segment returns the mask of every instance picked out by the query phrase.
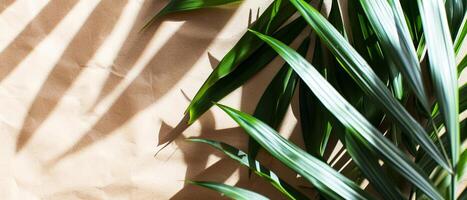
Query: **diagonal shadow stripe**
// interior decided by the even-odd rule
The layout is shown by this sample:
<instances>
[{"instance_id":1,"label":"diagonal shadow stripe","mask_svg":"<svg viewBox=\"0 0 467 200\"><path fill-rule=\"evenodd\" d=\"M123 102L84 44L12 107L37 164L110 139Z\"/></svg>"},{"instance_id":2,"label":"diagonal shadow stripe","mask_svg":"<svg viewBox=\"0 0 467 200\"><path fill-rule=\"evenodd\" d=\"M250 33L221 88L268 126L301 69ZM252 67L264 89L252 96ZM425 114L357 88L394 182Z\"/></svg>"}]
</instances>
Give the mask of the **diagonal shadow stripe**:
<instances>
[{"instance_id":1,"label":"diagonal shadow stripe","mask_svg":"<svg viewBox=\"0 0 467 200\"><path fill-rule=\"evenodd\" d=\"M227 180L238 168L238 164L233 160L228 158L224 158L209 167L195 177L193 177L193 181L194 180L202 181L200 180L219 182L223 182ZM196 186L190 184L186 186L169 199L172 200L197 199L227 199L221 197L219 193L208 189Z\"/></svg>"},{"instance_id":2,"label":"diagonal shadow stripe","mask_svg":"<svg viewBox=\"0 0 467 200\"><path fill-rule=\"evenodd\" d=\"M89 110L91 112L95 110L97 105L101 103L104 98L113 92L115 88L129 72L134 69L141 57L153 38L155 33L158 31L162 21L157 21L153 26L149 27L146 31L140 32L141 27L143 27L145 22L147 21L148 15L151 16L155 10L161 10L164 4L159 1L145 1L143 5L143 10L139 14L136 21L123 45L119 50L117 55L111 67L109 76L104 81L104 83L93 105Z\"/></svg>"},{"instance_id":3,"label":"diagonal shadow stripe","mask_svg":"<svg viewBox=\"0 0 467 200\"><path fill-rule=\"evenodd\" d=\"M48 77L42 85L28 111L28 117L23 125L17 140L16 152L19 152L29 140L33 134L42 124L47 118L51 112L55 107L65 92L74 81L88 61L94 54L106 36L110 33L126 1L116 1L106 0L100 2L90 15L88 19L75 36L62 55L58 62L53 68ZM82 64L75 61L84 61ZM109 12L101 12L105 10Z\"/></svg>"},{"instance_id":4,"label":"diagonal shadow stripe","mask_svg":"<svg viewBox=\"0 0 467 200\"><path fill-rule=\"evenodd\" d=\"M44 8L25 28L0 54L0 80L7 76L24 58L28 56L31 52L56 26L71 9L75 5L78 0L68 0L66 1L54 1L47 4Z\"/></svg>"},{"instance_id":5,"label":"diagonal shadow stripe","mask_svg":"<svg viewBox=\"0 0 467 200\"><path fill-rule=\"evenodd\" d=\"M38 0L34 1L24 0L17 0L7 7L0 15L0 29L2 29L2 34L0 34L0 51L3 51L5 47L7 47L24 28L28 25L30 21L36 17L36 16L42 9L45 6L51 1L49 0ZM18 17L19 14L22 17Z\"/></svg>"},{"instance_id":6,"label":"diagonal shadow stripe","mask_svg":"<svg viewBox=\"0 0 467 200\"><path fill-rule=\"evenodd\" d=\"M209 45L233 14L235 10L231 9L205 9L202 14L178 14L179 17L190 18L178 30L164 45L144 68L141 74L129 83L127 87L110 108L83 136L78 142L66 152L55 159L52 163L58 162L69 155L76 153L94 143L106 137L130 119L136 114L150 106L160 97L173 87L193 65L206 50ZM193 38L190 34L187 35L188 30L199 29L203 29L203 26L209 26L206 22L210 20L213 22L209 24L210 30L204 38ZM136 94L146 93L152 87L153 95L144 96ZM171 59L169 63L166 59Z\"/></svg>"},{"instance_id":7,"label":"diagonal shadow stripe","mask_svg":"<svg viewBox=\"0 0 467 200\"><path fill-rule=\"evenodd\" d=\"M14 0L2 0L0 4L0 13L1 13L6 9L13 3L16 1Z\"/></svg>"},{"instance_id":8,"label":"diagonal shadow stripe","mask_svg":"<svg viewBox=\"0 0 467 200\"><path fill-rule=\"evenodd\" d=\"M22 96L17 98L7 98L2 106L7 107L11 106L16 107L17 114L13 118L8 121L16 127L22 127L26 112L36 95L41 86L48 76L53 67L58 61L69 44L86 20L99 1L79 1L73 8L59 23L53 31L44 38L20 64L8 76L1 80L0 84L4 92L11 96Z\"/></svg>"}]
</instances>

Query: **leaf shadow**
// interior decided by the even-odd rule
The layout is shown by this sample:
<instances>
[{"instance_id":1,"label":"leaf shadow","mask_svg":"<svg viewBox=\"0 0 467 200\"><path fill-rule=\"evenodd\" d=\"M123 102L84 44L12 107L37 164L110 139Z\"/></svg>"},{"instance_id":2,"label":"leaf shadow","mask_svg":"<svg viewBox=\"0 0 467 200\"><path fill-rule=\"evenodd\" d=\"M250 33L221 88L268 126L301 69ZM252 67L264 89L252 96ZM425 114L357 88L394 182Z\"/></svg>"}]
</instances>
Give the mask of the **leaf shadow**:
<instances>
[{"instance_id":1,"label":"leaf shadow","mask_svg":"<svg viewBox=\"0 0 467 200\"><path fill-rule=\"evenodd\" d=\"M58 62L53 68L46 80L43 83L28 111L28 115L19 133L16 146L16 151L20 152L32 136L48 117L60 101L65 93L80 74L88 62L96 52L103 41L110 33L122 11L123 8L128 1L121 1L117 2L109 1L101 1L92 12L88 19L75 36L62 55ZM102 11L113 8L111 12L104 12ZM98 26L98 24L107 24L104 26ZM76 62L77 61L85 61L82 63ZM71 59L75 62L70 62Z\"/></svg>"},{"instance_id":2,"label":"leaf shadow","mask_svg":"<svg viewBox=\"0 0 467 200\"><path fill-rule=\"evenodd\" d=\"M8 8L11 4L15 2L15 0L2 0L2 6L0 6L0 12L1 14L4 10L4 9Z\"/></svg>"},{"instance_id":3,"label":"leaf shadow","mask_svg":"<svg viewBox=\"0 0 467 200\"><path fill-rule=\"evenodd\" d=\"M216 36L221 31L236 9L227 9L213 8L203 10L203 16L190 11L190 15L186 14L177 14L171 15L169 19L182 20L190 18L172 35L156 54L152 57L150 62L145 66L142 72L128 86L104 114L73 146L49 163L53 165L69 155L75 154L96 142L105 138L139 112L149 107L174 86L203 54ZM116 65L123 68L119 73L123 76L110 76L102 90L101 97L105 96L119 84L130 69L124 67L132 66L131 63L137 60L131 59L124 64L119 64L119 59L126 60L128 56L135 57L139 56L126 53L136 51L138 55L145 49L144 47L152 37L162 20L158 20L151 28L144 32L142 37L135 41L129 39L129 45L124 47L117 58ZM209 25L210 31L202 38L194 38L186 33L190 30L207 28ZM139 93L149 89L153 92L151 96L143 99L141 96L135 97L134 93ZM138 34L142 24L133 26L134 34ZM148 12L143 14L148 17ZM184 59L177 59L182 56ZM175 61L176 68L173 66ZM205 23L210 20L211 23Z\"/></svg>"},{"instance_id":4,"label":"leaf shadow","mask_svg":"<svg viewBox=\"0 0 467 200\"><path fill-rule=\"evenodd\" d=\"M0 54L0 80L2 80L9 75L22 60L29 55L34 48L54 29L61 20L72 8L79 0L70 0L68 1L53 1L48 3L40 12L15 38Z\"/></svg>"}]
</instances>

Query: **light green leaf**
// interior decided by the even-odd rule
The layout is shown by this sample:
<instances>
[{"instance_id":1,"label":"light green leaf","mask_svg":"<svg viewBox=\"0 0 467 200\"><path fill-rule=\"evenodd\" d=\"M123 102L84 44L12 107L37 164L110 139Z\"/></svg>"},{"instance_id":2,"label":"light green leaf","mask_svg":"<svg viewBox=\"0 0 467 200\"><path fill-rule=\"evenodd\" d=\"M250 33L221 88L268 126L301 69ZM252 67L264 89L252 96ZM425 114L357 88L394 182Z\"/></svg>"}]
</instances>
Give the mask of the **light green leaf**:
<instances>
[{"instance_id":1,"label":"light green leaf","mask_svg":"<svg viewBox=\"0 0 467 200\"><path fill-rule=\"evenodd\" d=\"M357 164L362 171L369 180L380 193L384 199L388 199L397 200L404 199L400 192L396 188L394 183L391 178L388 177L386 173L379 164L377 158L361 143L357 140L350 134L345 134L345 140L346 144L345 145L348 152L352 157L353 161Z\"/></svg>"},{"instance_id":2,"label":"light green leaf","mask_svg":"<svg viewBox=\"0 0 467 200\"><path fill-rule=\"evenodd\" d=\"M400 71L410 87L417 97L425 110L425 112L429 112L430 108L423 83L421 71L416 51L413 45L402 8L398 0L360 0L363 9L379 40L386 58L391 65L393 63Z\"/></svg>"},{"instance_id":3,"label":"light green leaf","mask_svg":"<svg viewBox=\"0 0 467 200\"><path fill-rule=\"evenodd\" d=\"M460 27L454 42L454 51L456 55L458 54L461 49L462 44L463 44L467 34L467 13L465 13L463 18L462 23Z\"/></svg>"},{"instance_id":4,"label":"light green leaf","mask_svg":"<svg viewBox=\"0 0 467 200\"><path fill-rule=\"evenodd\" d=\"M330 198L335 199L370 199L371 197L363 191L354 183L344 176L340 174L322 161L306 153L306 152L279 135L276 131L268 126L268 125L249 115L223 105L217 105L233 119L252 137L265 149L274 157L309 181L320 191Z\"/></svg>"},{"instance_id":5,"label":"light green leaf","mask_svg":"<svg viewBox=\"0 0 467 200\"><path fill-rule=\"evenodd\" d=\"M393 96L385 84L381 81L368 64L339 33L318 11L302 0L289 0L295 5L297 9L321 39L328 47L330 51L334 54L346 70L359 85L365 93L381 104L385 109L387 113L391 115L394 121L400 126L402 131L410 136L442 166L449 171L452 171L436 145L430 139L423 128Z\"/></svg>"},{"instance_id":6,"label":"light green leaf","mask_svg":"<svg viewBox=\"0 0 467 200\"><path fill-rule=\"evenodd\" d=\"M263 94L257 105L253 115L254 116L275 129L279 127L285 115L295 91L296 86L298 82L298 77L291 67L286 63L285 63L270 83ZM259 144L250 137L248 147L249 158L253 165L260 148ZM302 55L306 55L310 44L310 39L307 37L301 44L298 49L298 52Z\"/></svg>"},{"instance_id":7,"label":"light green leaf","mask_svg":"<svg viewBox=\"0 0 467 200\"><path fill-rule=\"evenodd\" d=\"M386 162L395 168L398 172L433 199L442 199L424 173L413 163L407 158L405 154L393 144L348 102L323 78L317 70L302 57L292 49L286 45L275 39L257 32L251 31L275 49L279 54L296 72L308 86L325 107L353 134L358 138L362 138L369 149L374 149L380 153Z\"/></svg>"},{"instance_id":8,"label":"light green leaf","mask_svg":"<svg viewBox=\"0 0 467 200\"><path fill-rule=\"evenodd\" d=\"M248 190L219 183L202 181L188 181L189 183L200 186L208 188L216 191L230 198L237 200L269 200L269 199L255 192L250 191Z\"/></svg>"},{"instance_id":9,"label":"light green leaf","mask_svg":"<svg viewBox=\"0 0 467 200\"><path fill-rule=\"evenodd\" d=\"M459 131L458 98L457 73L454 50L444 7L444 2L441 0L417 0L421 15L426 42L429 59L430 72L433 83L434 92L437 99L447 132L449 136L449 143L451 155L451 165L455 168L459 158L459 151L460 141ZM453 180L451 192L451 196L454 196L456 188L455 180Z\"/></svg>"},{"instance_id":10,"label":"light green leaf","mask_svg":"<svg viewBox=\"0 0 467 200\"><path fill-rule=\"evenodd\" d=\"M308 197L288 184L284 181L279 178L276 174L260 164L256 159L251 166L247 158L249 156L242 151L234 147L224 143L206 139L190 138L188 141L204 143L209 145L217 149L225 154L231 158L237 161L241 164L249 168L256 174L261 177L272 185L282 193L290 199L295 200L295 199L300 200L304 200L309 199Z\"/></svg>"}]
</instances>

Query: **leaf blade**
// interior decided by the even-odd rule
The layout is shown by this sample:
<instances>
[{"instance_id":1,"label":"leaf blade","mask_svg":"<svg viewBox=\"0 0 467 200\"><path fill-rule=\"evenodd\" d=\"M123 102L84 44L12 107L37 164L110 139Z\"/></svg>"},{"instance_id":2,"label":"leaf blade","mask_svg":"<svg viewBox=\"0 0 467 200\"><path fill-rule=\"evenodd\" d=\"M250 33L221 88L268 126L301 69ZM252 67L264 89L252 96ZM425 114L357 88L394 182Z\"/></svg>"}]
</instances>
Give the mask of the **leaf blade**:
<instances>
[{"instance_id":1,"label":"leaf blade","mask_svg":"<svg viewBox=\"0 0 467 200\"><path fill-rule=\"evenodd\" d=\"M327 109L349 130L358 137L363 137L370 144L369 148L374 147L385 159L385 161L392 165L400 173L411 182L423 191L433 199L443 199L430 182L424 173L405 156L405 154L396 147L387 139L351 105L319 74L320 73L302 57L289 47L271 37L252 31L254 33L275 49L290 65L320 100Z\"/></svg>"},{"instance_id":2,"label":"leaf blade","mask_svg":"<svg viewBox=\"0 0 467 200\"><path fill-rule=\"evenodd\" d=\"M281 123L285 115L294 94L296 86L298 82L298 77L291 67L286 63L285 63L270 83L264 92L257 105L253 115L254 116L275 129L277 129ZM252 164L254 164L255 159L260 149L260 145L250 137L248 147L248 154ZM297 51L302 55L306 55L310 42L309 36L303 40Z\"/></svg>"},{"instance_id":3,"label":"leaf blade","mask_svg":"<svg viewBox=\"0 0 467 200\"><path fill-rule=\"evenodd\" d=\"M388 57L388 61L392 63L401 71L403 76L407 81L412 90L416 95L426 112L429 112L429 108L428 99L424 88L420 66L415 48L410 37L410 35L401 6L397 0L359 0L380 42L384 54Z\"/></svg>"},{"instance_id":4,"label":"leaf blade","mask_svg":"<svg viewBox=\"0 0 467 200\"><path fill-rule=\"evenodd\" d=\"M203 112L198 112L196 106L204 98L207 91L210 88L221 79L234 71L239 64L253 54L263 43L251 33L247 32L242 37L237 43L223 58L218 65L203 84L188 107L186 112L189 114L189 124L192 124ZM263 32L272 33L278 29L282 24L294 14L295 9L288 0L276 0L270 5L257 21L253 24L252 29L261 31Z\"/></svg>"},{"instance_id":5,"label":"leaf blade","mask_svg":"<svg viewBox=\"0 0 467 200\"><path fill-rule=\"evenodd\" d=\"M192 120L189 124L193 122L210 108L214 104L211 102L216 102L223 98L240 86L262 69L276 57L277 53L268 46L264 44L236 67L234 70L224 77L216 81L209 87L204 86L197 92L197 98L194 98L187 109L188 114ZM305 28L306 24L303 18L297 18L297 19L283 27L274 34L275 37L279 38L289 44Z\"/></svg>"},{"instance_id":6,"label":"leaf blade","mask_svg":"<svg viewBox=\"0 0 467 200\"><path fill-rule=\"evenodd\" d=\"M445 10L444 5L442 0L417 0L419 5L426 42L428 55L430 60L429 67L435 93L443 120L445 124L447 134L449 135L449 141L451 165L455 168L459 158L460 150L460 143L458 105L458 100L457 71L455 63L455 55ZM451 199L455 196L456 185L455 178L453 178L451 190Z\"/></svg>"},{"instance_id":7,"label":"leaf blade","mask_svg":"<svg viewBox=\"0 0 467 200\"><path fill-rule=\"evenodd\" d=\"M346 148L351 156L352 156L353 160L359 167L369 180L381 194L385 199L394 199L392 200L404 199L400 192L394 187L394 183L392 181L381 168L381 167L378 163L378 159L371 153L356 139L351 134L346 134L345 137L346 145L345 143Z\"/></svg>"},{"instance_id":8,"label":"leaf blade","mask_svg":"<svg viewBox=\"0 0 467 200\"><path fill-rule=\"evenodd\" d=\"M272 155L276 158L312 183L316 188L330 197L337 199L367 199L371 198L354 183L336 171L320 160L310 155L281 136L274 130L267 125L252 116L223 105L217 104L219 108L220 108L230 116L234 120L251 136L259 143Z\"/></svg>"},{"instance_id":9,"label":"leaf blade","mask_svg":"<svg viewBox=\"0 0 467 200\"><path fill-rule=\"evenodd\" d=\"M249 200L253 199L258 200L269 200L269 199L255 192L250 191L242 188L230 186L225 184L203 181L188 181L189 183L200 186L208 188L221 193L224 195L233 199L240 200Z\"/></svg>"},{"instance_id":10,"label":"leaf blade","mask_svg":"<svg viewBox=\"0 0 467 200\"><path fill-rule=\"evenodd\" d=\"M249 168L259 176L266 180L268 182L290 199L305 200L309 198L304 194L297 190L281 179L273 172L263 166L257 161L253 162L254 168L250 163L248 159L247 160L248 155L242 151L236 148L225 143L219 142L213 140L193 138L190 138L189 141L194 142L203 143L207 144L216 149L222 152L231 158L237 161L241 164Z\"/></svg>"},{"instance_id":11,"label":"leaf blade","mask_svg":"<svg viewBox=\"0 0 467 200\"><path fill-rule=\"evenodd\" d=\"M321 39L328 47L331 52L337 57L345 69L365 92L368 95L378 101L393 118L395 122L399 124L403 131L418 142L422 148L429 152L432 157L445 169L452 172L452 170L444 158L442 154L436 146L430 139L423 128L394 97L382 81L381 81L368 64L355 50L321 14L315 9L302 0L289 0L295 5L297 9Z\"/></svg>"},{"instance_id":12,"label":"leaf blade","mask_svg":"<svg viewBox=\"0 0 467 200\"><path fill-rule=\"evenodd\" d=\"M162 16L172 13L195 10L199 9L212 7L230 4L237 3L241 2L243 0L171 0L164 8L155 14L151 18L148 22L146 22L142 29L143 30L147 28L153 24L156 19Z\"/></svg>"}]
</instances>

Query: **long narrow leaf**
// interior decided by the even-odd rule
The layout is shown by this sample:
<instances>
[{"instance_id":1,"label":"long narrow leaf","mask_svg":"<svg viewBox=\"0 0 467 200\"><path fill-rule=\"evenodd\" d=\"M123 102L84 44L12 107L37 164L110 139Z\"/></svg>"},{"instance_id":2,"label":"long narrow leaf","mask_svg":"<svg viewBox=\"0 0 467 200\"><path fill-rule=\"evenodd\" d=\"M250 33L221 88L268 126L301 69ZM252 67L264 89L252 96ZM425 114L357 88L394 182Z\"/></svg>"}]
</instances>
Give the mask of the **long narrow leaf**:
<instances>
[{"instance_id":1,"label":"long narrow leaf","mask_svg":"<svg viewBox=\"0 0 467 200\"><path fill-rule=\"evenodd\" d=\"M320 102L316 98L312 92L303 81L300 81L299 94L300 121L301 131L306 151L318 158L322 158L329 140L330 134L332 127L329 121L329 114ZM315 40L313 56L312 62L318 66L320 66L319 70L321 74L326 77L328 73L327 64L332 65L334 60L329 54L328 50L323 46L319 40ZM333 0L331 10L329 16L330 21L344 33L344 28L341 17L340 12L339 4L337 0Z\"/></svg>"},{"instance_id":2,"label":"long narrow leaf","mask_svg":"<svg viewBox=\"0 0 467 200\"><path fill-rule=\"evenodd\" d=\"M202 181L188 181L189 183L200 186L208 188L216 191L230 198L237 200L269 200L269 199L255 192L253 192L248 190L219 183Z\"/></svg>"},{"instance_id":3,"label":"long narrow leaf","mask_svg":"<svg viewBox=\"0 0 467 200\"><path fill-rule=\"evenodd\" d=\"M189 107L189 114L192 120L194 121L211 107L212 107L213 103L220 100L239 87L261 70L277 56L277 53L267 45L264 44L252 54L232 71L222 78L217 80L209 87L204 87L203 92L198 91L198 98L193 99ZM303 18L298 18L282 28L274 34L275 37L282 38L281 40L287 43L291 43L306 26L306 23Z\"/></svg>"},{"instance_id":4,"label":"long narrow leaf","mask_svg":"<svg viewBox=\"0 0 467 200\"><path fill-rule=\"evenodd\" d=\"M300 81L299 96L300 117L301 123L302 134L306 150L312 155L319 158L323 156L325 148L329 138L330 132L332 128L330 125L327 112L323 106L306 85L303 81ZM320 73L325 77L326 71L323 61L324 57L319 40L317 40L315 44L314 53L312 62L316 64L321 66Z\"/></svg>"},{"instance_id":5,"label":"long narrow leaf","mask_svg":"<svg viewBox=\"0 0 467 200\"><path fill-rule=\"evenodd\" d=\"M449 143L451 155L451 164L455 169L459 156L459 148L460 144L459 135L458 95L457 74L454 51L443 2L442 0L418 0L419 7L423 24L424 33L425 35L430 66L430 73L432 78L435 95L437 99L440 110L443 117L447 133L450 139ZM455 197L456 184L454 178L453 179L451 190L451 197Z\"/></svg>"},{"instance_id":6,"label":"long narrow leaf","mask_svg":"<svg viewBox=\"0 0 467 200\"><path fill-rule=\"evenodd\" d=\"M419 155L417 155L416 163L426 172L429 173L436 167L436 163L428 156L427 156L425 152L419 152ZM460 97L459 100L459 114L467 110L467 84L464 84L459 90ZM434 116L433 120L435 125L439 129L443 127L442 121L442 115L441 117L439 113L438 114ZM436 137L433 127L434 126L429 126L428 131L432 133L432 138L435 139ZM443 141L443 144L448 144L448 140L446 136L446 134L445 134L441 136L441 140ZM464 140L466 136L467 132L467 131L463 130L461 135L461 140ZM460 125L465 125L466 120L460 123L462 124Z\"/></svg>"},{"instance_id":7,"label":"long narrow leaf","mask_svg":"<svg viewBox=\"0 0 467 200\"><path fill-rule=\"evenodd\" d=\"M320 100L323 105L353 134L357 137L363 138L367 146L376 150L383 156L385 160L407 179L423 191L429 196L434 199L442 199L424 173L406 157L404 153L393 144L351 105L320 75L318 71L302 57L292 49L286 45L275 39L257 32L252 31L259 37L274 48L290 65Z\"/></svg>"},{"instance_id":8,"label":"long narrow leaf","mask_svg":"<svg viewBox=\"0 0 467 200\"><path fill-rule=\"evenodd\" d=\"M241 2L243 0L171 0L164 8L153 16L143 27L143 29L145 29L151 25L157 18L167 14L178 12L194 10L211 7Z\"/></svg>"},{"instance_id":9,"label":"long narrow leaf","mask_svg":"<svg viewBox=\"0 0 467 200\"><path fill-rule=\"evenodd\" d=\"M266 89L258 103L253 116L259 119L275 129L279 127L285 115L295 91L296 86L298 82L298 77L291 67L286 63L285 63L270 83ZM249 158L251 162L250 164L254 164L255 159L259 151L260 147L256 141L250 137L248 147ZM311 40L307 37L301 44L298 49L298 52L302 55L306 55Z\"/></svg>"},{"instance_id":10,"label":"long narrow leaf","mask_svg":"<svg viewBox=\"0 0 467 200\"><path fill-rule=\"evenodd\" d=\"M312 27L317 34L338 59L343 66L366 93L379 102L400 126L403 132L407 134L419 143L421 147L425 150L442 166L449 171L452 171L436 145L430 139L423 128L393 96L389 90L373 71L367 63L338 32L326 20L318 11L302 0L290 0L305 19Z\"/></svg>"},{"instance_id":11,"label":"long narrow leaf","mask_svg":"<svg viewBox=\"0 0 467 200\"><path fill-rule=\"evenodd\" d=\"M252 137L265 149L274 157L309 181L320 191L330 198L335 199L370 199L371 197L363 191L354 183L333 169L322 161L308 154L297 146L289 142L266 124L249 115L223 105L217 105L233 119Z\"/></svg>"},{"instance_id":12,"label":"long narrow leaf","mask_svg":"<svg viewBox=\"0 0 467 200\"><path fill-rule=\"evenodd\" d=\"M369 180L381 194L384 199L390 199L395 200L404 199L400 193L397 189L392 181L382 169L378 162L378 159L373 155L357 140L353 138L354 136L348 134L345 136L346 144L346 148L351 156L352 156L353 160L359 167Z\"/></svg>"},{"instance_id":13,"label":"long narrow leaf","mask_svg":"<svg viewBox=\"0 0 467 200\"><path fill-rule=\"evenodd\" d=\"M257 38L251 33L247 32L227 54L223 58L201 87L195 96L187 109L187 113L189 116L189 124L191 124L210 107L212 106L212 100L209 100L207 105L198 105L201 104L206 104L203 100L210 97L205 94L209 89L221 79L234 71L238 66L241 63L252 55L263 43L262 41ZM262 32L273 33L288 19L295 13L296 9L290 3L288 0L276 0L271 4L251 28ZM257 57L252 58L257 60Z\"/></svg>"},{"instance_id":14,"label":"long narrow leaf","mask_svg":"<svg viewBox=\"0 0 467 200\"><path fill-rule=\"evenodd\" d=\"M388 61L394 63L397 68L401 71L403 76L418 98L426 112L429 112L429 106L427 96L423 84L421 71L416 51L411 40L410 35L401 6L397 0L360 0L363 8L382 46L382 49Z\"/></svg>"},{"instance_id":15,"label":"long narrow leaf","mask_svg":"<svg viewBox=\"0 0 467 200\"><path fill-rule=\"evenodd\" d=\"M462 44L463 44L467 34L467 13L465 13L463 18L462 23L460 27L454 42L454 50L456 55L458 54L461 49Z\"/></svg>"},{"instance_id":16,"label":"long narrow leaf","mask_svg":"<svg viewBox=\"0 0 467 200\"><path fill-rule=\"evenodd\" d=\"M459 26L465 13L464 9L463 0L446 0L445 2L445 6L447 17L448 23L450 27L451 33L453 37L454 38L457 32Z\"/></svg>"},{"instance_id":17,"label":"long narrow leaf","mask_svg":"<svg viewBox=\"0 0 467 200\"><path fill-rule=\"evenodd\" d=\"M437 185L438 190L442 192L442 194L447 196L452 194L446 194L451 183L450 179L449 174L443 172L445 171L436 170L438 166L436 164L432 159L422 152L422 154L419 154L417 157L416 163L425 171L428 173L433 174L432 180L438 180L439 183ZM467 151L465 148L460 156L457 167L455 181L458 182L462 181L464 177L467 170ZM461 133L466 133L467 133L467 120L463 120L460 124ZM440 138L444 145L448 145L449 141L445 133ZM461 137L461 141L466 141L466 134L462 134ZM467 109L467 107L464 107L464 110ZM440 123L436 125L442 125Z\"/></svg>"},{"instance_id":18,"label":"long narrow leaf","mask_svg":"<svg viewBox=\"0 0 467 200\"><path fill-rule=\"evenodd\" d=\"M423 32L420 15L417 2L412 0L401 0L399 1L403 9L403 11L406 17L411 35L414 43L414 46L420 46L420 42L423 36Z\"/></svg>"},{"instance_id":19,"label":"long narrow leaf","mask_svg":"<svg viewBox=\"0 0 467 200\"><path fill-rule=\"evenodd\" d=\"M206 139L191 138L187 140L189 141L203 143L207 144L217 149L225 154L231 158L237 161L241 164L249 168L259 176L272 185L282 193L290 199L295 200L295 199L300 200L304 200L309 199L308 197L288 184L284 181L279 178L275 173L262 166L259 162L255 160L255 161L251 166L248 158L247 160L248 155L242 151L234 147L224 143Z\"/></svg>"},{"instance_id":20,"label":"long narrow leaf","mask_svg":"<svg viewBox=\"0 0 467 200\"><path fill-rule=\"evenodd\" d=\"M459 77L461 73L467 65L467 54L459 63L457 66L457 73Z\"/></svg>"}]
</instances>

